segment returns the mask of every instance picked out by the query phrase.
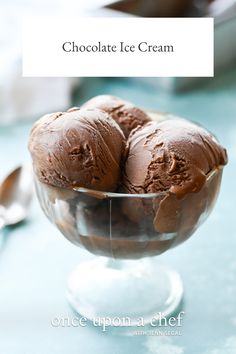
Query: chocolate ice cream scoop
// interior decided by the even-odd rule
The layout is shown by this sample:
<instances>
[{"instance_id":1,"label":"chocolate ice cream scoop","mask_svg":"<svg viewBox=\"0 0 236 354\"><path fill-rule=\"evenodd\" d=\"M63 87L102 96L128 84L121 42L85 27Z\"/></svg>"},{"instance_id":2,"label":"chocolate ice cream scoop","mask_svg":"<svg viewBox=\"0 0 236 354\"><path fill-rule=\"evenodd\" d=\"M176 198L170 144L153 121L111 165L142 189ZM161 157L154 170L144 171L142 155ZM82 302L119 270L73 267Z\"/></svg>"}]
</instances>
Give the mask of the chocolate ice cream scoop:
<instances>
[{"instance_id":1,"label":"chocolate ice cream scoop","mask_svg":"<svg viewBox=\"0 0 236 354\"><path fill-rule=\"evenodd\" d=\"M142 126L150 120L149 116L142 110L131 103L114 96L108 95L100 95L91 99L84 104L83 107L90 108L97 108L102 110L110 114L113 119L118 123L124 133L127 138L131 131L138 126Z\"/></svg>"},{"instance_id":2,"label":"chocolate ice cream scoop","mask_svg":"<svg viewBox=\"0 0 236 354\"><path fill-rule=\"evenodd\" d=\"M119 126L107 113L97 109L87 109L72 109L67 112L62 112L50 114L43 117L33 126L30 136L29 147L33 162L34 169L37 176L40 181L54 186L67 188L82 187L106 191L113 191L117 188L119 181L121 160L125 150L125 138Z\"/></svg>"},{"instance_id":3,"label":"chocolate ice cream scoop","mask_svg":"<svg viewBox=\"0 0 236 354\"><path fill-rule=\"evenodd\" d=\"M133 132L128 140L129 146L129 151L125 167L123 182L123 191L130 193L151 193L164 192L166 193L161 202L156 205L152 203L149 205L124 205L123 209L133 221L137 220L143 215L147 214L151 215L151 209L153 209L154 214L154 226L157 231L163 233L167 233L176 232L179 228L182 211L182 204L181 199L188 198L189 203L183 205L186 208L190 207L193 213L192 218L194 225L202 213L207 204L207 200L214 198L209 187L204 192L204 196L199 193L203 188L205 184L207 177L211 171L227 163L227 156L226 151L208 131L197 125L183 119L168 119L159 123L155 122L151 122ZM199 194L199 198L188 197L193 192ZM186 228L187 219L182 224L183 228ZM217 191L217 186L214 185L214 191ZM202 199L205 203L199 203Z\"/></svg>"},{"instance_id":4,"label":"chocolate ice cream scoop","mask_svg":"<svg viewBox=\"0 0 236 354\"><path fill-rule=\"evenodd\" d=\"M168 190L179 198L183 197L186 193L199 191L205 182L207 174L216 167L226 164L227 160L226 152L209 132L197 125L183 119L168 119L160 123L152 122L147 124L133 133L128 140L129 146L129 153L126 162L124 176L124 189L130 193L150 193Z\"/></svg>"}]
</instances>

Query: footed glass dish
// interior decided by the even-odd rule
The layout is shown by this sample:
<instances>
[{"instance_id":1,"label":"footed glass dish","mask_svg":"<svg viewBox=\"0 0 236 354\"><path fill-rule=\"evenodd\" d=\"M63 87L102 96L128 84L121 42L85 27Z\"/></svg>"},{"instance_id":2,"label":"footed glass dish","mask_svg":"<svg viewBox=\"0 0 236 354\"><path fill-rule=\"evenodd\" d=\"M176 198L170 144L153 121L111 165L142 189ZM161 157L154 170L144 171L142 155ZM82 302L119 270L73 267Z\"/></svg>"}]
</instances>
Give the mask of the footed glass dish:
<instances>
[{"instance_id":1,"label":"footed glass dish","mask_svg":"<svg viewBox=\"0 0 236 354\"><path fill-rule=\"evenodd\" d=\"M168 191L151 194L131 194L109 193L80 188L70 190L50 186L41 182L35 177L35 182L37 194L40 204L46 216L61 232L72 243L85 249L95 255L94 260L82 263L73 271L69 278L67 294L68 300L73 309L79 314L91 320L107 321L120 327L125 323L122 319L127 318L125 325L133 326L137 325L137 321L141 317L145 325L161 315L167 317L174 313L180 305L183 295L183 287L181 279L177 272L161 264L152 258L185 241L193 234L210 213L215 203L219 191L222 174L222 168L218 168L208 174L205 185L199 192L189 193L182 199L177 199L175 195Z\"/></svg>"}]
</instances>

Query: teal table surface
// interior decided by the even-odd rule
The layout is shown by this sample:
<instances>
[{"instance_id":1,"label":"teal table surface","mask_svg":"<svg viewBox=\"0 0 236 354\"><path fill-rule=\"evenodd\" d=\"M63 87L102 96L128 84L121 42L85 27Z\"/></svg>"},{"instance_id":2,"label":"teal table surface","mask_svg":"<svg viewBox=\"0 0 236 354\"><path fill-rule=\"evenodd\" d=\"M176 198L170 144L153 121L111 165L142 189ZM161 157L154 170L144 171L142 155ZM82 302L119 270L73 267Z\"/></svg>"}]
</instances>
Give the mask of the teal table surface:
<instances>
[{"instance_id":1,"label":"teal table surface","mask_svg":"<svg viewBox=\"0 0 236 354\"><path fill-rule=\"evenodd\" d=\"M236 69L231 71L211 80L203 88L176 95L163 92L149 84L132 79L86 79L82 87L74 96L74 104L78 105L83 101L97 94L108 93L120 96L135 102L139 106L154 110L168 111L201 123L214 133L228 150L229 162L224 171L221 191L216 207L208 219L190 239L182 245L163 254L160 259L180 272L184 283L185 293L183 308L185 312L183 325L179 336L155 336L149 335L129 336L113 335L90 326L82 327L52 327L51 322L54 317L73 316L64 297L68 275L78 263L94 257L85 251L70 244L44 216L35 198L27 222L18 227L2 230L0 237L0 354L111 354L131 353L142 354L236 354L236 233L234 223L236 219L235 204L236 194L235 190L236 176ZM0 128L0 178L18 163L30 161L27 149L27 141L31 122L17 125Z\"/></svg>"}]
</instances>

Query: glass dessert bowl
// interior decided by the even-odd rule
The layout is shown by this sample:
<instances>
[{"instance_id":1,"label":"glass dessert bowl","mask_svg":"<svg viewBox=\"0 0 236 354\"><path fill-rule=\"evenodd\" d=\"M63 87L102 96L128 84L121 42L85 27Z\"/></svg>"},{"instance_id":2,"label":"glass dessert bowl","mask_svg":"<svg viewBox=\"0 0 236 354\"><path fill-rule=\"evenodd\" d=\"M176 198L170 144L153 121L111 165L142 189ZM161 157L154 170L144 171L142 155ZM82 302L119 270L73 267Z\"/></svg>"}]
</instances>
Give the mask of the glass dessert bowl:
<instances>
[{"instance_id":1,"label":"glass dessert bowl","mask_svg":"<svg viewBox=\"0 0 236 354\"><path fill-rule=\"evenodd\" d=\"M153 264L151 257L159 255L187 240L207 217L213 208L219 191L223 168L219 167L208 173L204 186L197 192L188 193L184 198L179 199L169 191L145 194L133 194L109 193L91 190L85 188L65 189L51 186L39 181L35 173L35 182L37 195L41 206L46 216L61 232L72 243L85 249L97 256L94 260L80 264L70 276L69 281L67 295L70 304L77 313L91 320L99 318L101 322L110 319L128 318L130 326L137 325L138 318L142 317L145 325L161 314L168 317L178 309L183 295L183 287L180 277L177 272L157 263Z\"/></svg>"}]
</instances>

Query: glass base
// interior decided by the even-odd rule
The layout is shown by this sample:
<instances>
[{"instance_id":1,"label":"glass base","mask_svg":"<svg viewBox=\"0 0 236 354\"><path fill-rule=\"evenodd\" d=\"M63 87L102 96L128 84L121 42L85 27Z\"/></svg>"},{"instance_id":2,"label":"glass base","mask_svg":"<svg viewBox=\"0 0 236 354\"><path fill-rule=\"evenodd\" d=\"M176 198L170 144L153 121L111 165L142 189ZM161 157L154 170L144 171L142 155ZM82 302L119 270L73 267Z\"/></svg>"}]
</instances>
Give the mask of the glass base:
<instances>
[{"instance_id":1,"label":"glass base","mask_svg":"<svg viewBox=\"0 0 236 354\"><path fill-rule=\"evenodd\" d=\"M179 275L174 271L159 263L156 259L126 260L115 260L102 257L99 257L94 260L80 264L72 273L69 278L67 297L70 304L75 311L82 316L90 320L94 323L114 327L130 327L150 324L155 319L166 318L175 313L178 309L183 296L183 289L182 282Z\"/></svg>"}]
</instances>

